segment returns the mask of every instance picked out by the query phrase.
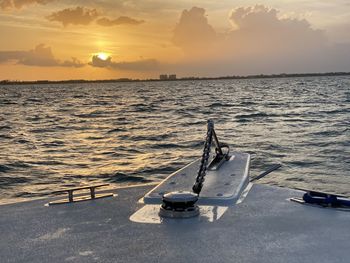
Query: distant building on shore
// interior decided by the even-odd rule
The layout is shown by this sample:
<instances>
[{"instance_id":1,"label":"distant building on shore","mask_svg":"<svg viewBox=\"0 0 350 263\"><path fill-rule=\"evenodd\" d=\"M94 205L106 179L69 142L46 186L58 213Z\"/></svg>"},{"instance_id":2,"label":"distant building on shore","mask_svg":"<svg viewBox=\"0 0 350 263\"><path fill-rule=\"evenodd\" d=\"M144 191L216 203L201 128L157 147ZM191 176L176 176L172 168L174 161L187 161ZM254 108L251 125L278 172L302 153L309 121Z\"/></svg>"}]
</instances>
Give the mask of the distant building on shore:
<instances>
[{"instance_id":1,"label":"distant building on shore","mask_svg":"<svg viewBox=\"0 0 350 263\"><path fill-rule=\"evenodd\" d=\"M177 78L176 74L168 74L170 75L165 74L161 74L159 77L160 80L176 80Z\"/></svg>"}]
</instances>

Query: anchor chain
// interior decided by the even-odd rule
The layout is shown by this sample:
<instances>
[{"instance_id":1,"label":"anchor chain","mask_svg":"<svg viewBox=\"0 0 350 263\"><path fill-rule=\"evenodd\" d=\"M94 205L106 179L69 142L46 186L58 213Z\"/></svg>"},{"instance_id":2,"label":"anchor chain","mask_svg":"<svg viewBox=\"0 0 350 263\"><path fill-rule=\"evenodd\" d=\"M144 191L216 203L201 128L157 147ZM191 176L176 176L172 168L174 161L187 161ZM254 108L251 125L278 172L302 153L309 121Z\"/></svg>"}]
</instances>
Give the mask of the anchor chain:
<instances>
[{"instance_id":1,"label":"anchor chain","mask_svg":"<svg viewBox=\"0 0 350 263\"><path fill-rule=\"evenodd\" d=\"M207 131L205 143L203 152L201 160L201 164L198 173L195 183L192 188L193 192L199 195L203 186L203 184L205 177L208 165L210 154L211 146L213 138L214 124L212 120L208 120L207 127Z\"/></svg>"}]
</instances>

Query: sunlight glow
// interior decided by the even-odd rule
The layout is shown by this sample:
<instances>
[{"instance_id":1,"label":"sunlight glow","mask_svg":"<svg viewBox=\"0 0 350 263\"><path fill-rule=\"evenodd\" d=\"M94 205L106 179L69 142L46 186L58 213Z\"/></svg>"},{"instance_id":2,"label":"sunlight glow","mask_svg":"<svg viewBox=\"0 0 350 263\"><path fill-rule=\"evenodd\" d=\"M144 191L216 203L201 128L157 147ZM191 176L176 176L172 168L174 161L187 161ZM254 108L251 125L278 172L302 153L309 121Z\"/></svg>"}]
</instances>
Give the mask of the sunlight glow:
<instances>
[{"instance_id":1,"label":"sunlight glow","mask_svg":"<svg viewBox=\"0 0 350 263\"><path fill-rule=\"evenodd\" d=\"M109 55L105 53L101 52L99 52L98 54L97 52L97 57L102 60L107 60L109 57Z\"/></svg>"}]
</instances>

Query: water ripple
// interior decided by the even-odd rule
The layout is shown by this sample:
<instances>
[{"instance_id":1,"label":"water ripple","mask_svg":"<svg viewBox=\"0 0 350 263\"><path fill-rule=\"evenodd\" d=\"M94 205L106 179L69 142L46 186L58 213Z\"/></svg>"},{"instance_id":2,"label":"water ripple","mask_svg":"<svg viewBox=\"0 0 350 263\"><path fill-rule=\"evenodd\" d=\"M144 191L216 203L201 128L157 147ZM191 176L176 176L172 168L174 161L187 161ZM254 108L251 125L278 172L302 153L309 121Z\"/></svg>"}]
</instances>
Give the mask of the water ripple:
<instances>
[{"instance_id":1,"label":"water ripple","mask_svg":"<svg viewBox=\"0 0 350 263\"><path fill-rule=\"evenodd\" d=\"M0 202L15 201L42 196L50 196L53 190L85 184L106 182L115 185L159 181L186 164L201 156L207 119L212 118L215 122L219 139L230 144L233 149L252 153L252 176L256 175L269 165L278 162L284 164L283 168L260 181L264 183L294 187L307 187L350 195L349 127L350 123L349 77L319 77L317 78L186 81L88 84L24 86L0 86Z\"/></svg>"}]
</instances>

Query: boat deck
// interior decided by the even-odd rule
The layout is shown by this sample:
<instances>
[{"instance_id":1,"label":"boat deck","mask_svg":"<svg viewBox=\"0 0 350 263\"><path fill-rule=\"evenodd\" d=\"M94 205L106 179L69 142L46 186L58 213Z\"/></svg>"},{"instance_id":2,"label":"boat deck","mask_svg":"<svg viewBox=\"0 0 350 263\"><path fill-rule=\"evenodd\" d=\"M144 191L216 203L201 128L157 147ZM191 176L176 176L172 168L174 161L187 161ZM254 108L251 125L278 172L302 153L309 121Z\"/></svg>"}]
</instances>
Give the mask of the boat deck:
<instances>
[{"instance_id":1,"label":"boat deck","mask_svg":"<svg viewBox=\"0 0 350 263\"><path fill-rule=\"evenodd\" d=\"M0 262L7 262L127 262L294 262L349 262L350 254L350 213L329 208L322 208L303 205L289 201L289 198L303 195L300 191L262 185L254 185L243 202L231 207L217 220L213 222L198 219L164 220L158 224L134 223L128 218L144 205L137 202L154 186L140 186L115 190L119 196L78 203L50 206L44 206L49 200L40 200L0 206Z\"/></svg>"}]
</instances>

